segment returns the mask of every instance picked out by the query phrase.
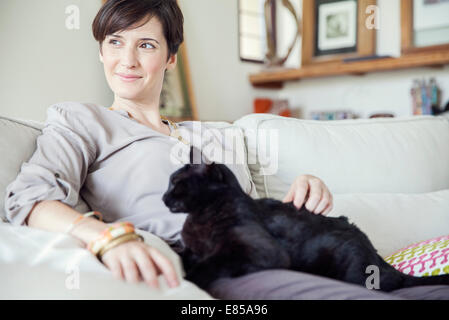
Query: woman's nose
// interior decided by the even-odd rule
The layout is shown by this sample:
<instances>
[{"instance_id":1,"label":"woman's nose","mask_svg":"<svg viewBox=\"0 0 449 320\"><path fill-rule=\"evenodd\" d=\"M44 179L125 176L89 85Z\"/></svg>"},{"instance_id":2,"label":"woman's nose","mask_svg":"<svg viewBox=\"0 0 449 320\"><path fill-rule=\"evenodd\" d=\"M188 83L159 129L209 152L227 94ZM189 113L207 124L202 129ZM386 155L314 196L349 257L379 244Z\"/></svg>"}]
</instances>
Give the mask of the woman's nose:
<instances>
[{"instance_id":1,"label":"woman's nose","mask_svg":"<svg viewBox=\"0 0 449 320\"><path fill-rule=\"evenodd\" d=\"M123 53L121 57L121 64L125 67L129 68L136 67L136 66L138 63L137 54L133 48L125 48L127 49L123 50Z\"/></svg>"}]
</instances>

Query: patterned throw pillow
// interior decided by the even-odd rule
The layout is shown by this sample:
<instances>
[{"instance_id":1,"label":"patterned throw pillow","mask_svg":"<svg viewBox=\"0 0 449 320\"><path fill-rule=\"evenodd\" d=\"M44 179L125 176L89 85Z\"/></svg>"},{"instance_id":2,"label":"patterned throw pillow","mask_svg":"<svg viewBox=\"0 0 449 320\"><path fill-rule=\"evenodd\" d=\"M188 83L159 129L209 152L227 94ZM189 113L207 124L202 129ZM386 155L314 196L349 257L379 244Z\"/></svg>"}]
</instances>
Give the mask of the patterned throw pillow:
<instances>
[{"instance_id":1,"label":"patterned throw pillow","mask_svg":"<svg viewBox=\"0 0 449 320\"><path fill-rule=\"evenodd\" d=\"M443 274L449 274L449 235L448 235L413 244L385 258L386 261L401 272L415 276L431 276Z\"/></svg>"}]
</instances>

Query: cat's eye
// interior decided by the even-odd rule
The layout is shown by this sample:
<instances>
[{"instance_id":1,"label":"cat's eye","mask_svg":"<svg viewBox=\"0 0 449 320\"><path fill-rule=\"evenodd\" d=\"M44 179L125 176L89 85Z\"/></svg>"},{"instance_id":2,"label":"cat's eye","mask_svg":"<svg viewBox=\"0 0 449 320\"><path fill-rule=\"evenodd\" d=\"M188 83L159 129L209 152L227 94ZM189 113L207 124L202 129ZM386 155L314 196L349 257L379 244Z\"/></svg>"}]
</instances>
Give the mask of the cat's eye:
<instances>
[{"instance_id":1,"label":"cat's eye","mask_svg":"<svg viewBox=\"0 0 449 320\"><path fill-rule=\"evenodd\" d=\"M182 186L176 185L172 192L173 195L178 196L184 194L184 188L183 190Z\"/></svg>"}]
</instances>

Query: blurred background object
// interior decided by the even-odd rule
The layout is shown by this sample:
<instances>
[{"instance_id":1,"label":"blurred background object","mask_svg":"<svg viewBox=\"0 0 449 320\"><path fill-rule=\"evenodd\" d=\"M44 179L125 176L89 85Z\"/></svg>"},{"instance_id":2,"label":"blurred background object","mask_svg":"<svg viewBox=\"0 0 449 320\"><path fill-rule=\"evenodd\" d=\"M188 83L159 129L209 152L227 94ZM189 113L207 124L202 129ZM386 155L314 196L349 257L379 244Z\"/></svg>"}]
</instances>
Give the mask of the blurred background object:
<instances>
[{"instance_id":1,"label":"blurred background object","mask_svg":"<svg viewBox=\"0 0 449 320\"><path fill-rule=\"evenodd\" d=\"M350 119L354 119L358 118L358 115L348 110L338 110L332 111L334 110L330 111L315 111L310 113L310 119L315 120L339 120Z\"/></svg>"},{"instance_id":2,"label":"blurred background object","mask_svg":"<svg viewBox=\"0 0 449 320\"><path fill-rule=\"evenodd\" d=\"M393 118L394 116L393 114L389 113L377 113L372 115L368 118Z\"/></svg>"},{"instance_id":3,"label":"blurred background object","mask_svg":"<svg viewBox=\"0 0 449 320\"><path fill-rule=\"evenodd\" d=\"M424 79L417 79L413 80L413 85L411 91L412 101L413 115L439 115L442 111L440 107L441 95L441 90L438 86L435 78L431 78L428 82Z\"/></svg>"},{"instance_id":4,"label":"blurred background object","mask_svg":"<svg viewBox=\"0 0 449 320\"><path fill-rule=\"evenodd\" d=\"M267 52L265 56L265 63L267 67L282 67L289 57L293 50L297 41L301 34L302 27L300 18L291 2L288 0L282 0L281 3L288 11L293 17L295 22L295 28L293 31L294 36L288 48L287 53L283 56L279 56L277 45L276 36L276 26L275 19L273 13L275 13L276 0L266 0L264 4L264 14L265 20L266 34Z\"/></svg>"},{"instance_id":5,"label":"blurred background object","mask_svg":"<svg viewBox=\"0 0 449 320\"><path fill-rule=\"evenodd\" d=\"M254 101L254 108L253 106L254 113L268 113L282 116L287 117L292 117L293 115L292 111L290 108L288 100L284 99L257 98ZM295 115L298 115L298 112L294 112Z\"/></svg>"}]
</instances>

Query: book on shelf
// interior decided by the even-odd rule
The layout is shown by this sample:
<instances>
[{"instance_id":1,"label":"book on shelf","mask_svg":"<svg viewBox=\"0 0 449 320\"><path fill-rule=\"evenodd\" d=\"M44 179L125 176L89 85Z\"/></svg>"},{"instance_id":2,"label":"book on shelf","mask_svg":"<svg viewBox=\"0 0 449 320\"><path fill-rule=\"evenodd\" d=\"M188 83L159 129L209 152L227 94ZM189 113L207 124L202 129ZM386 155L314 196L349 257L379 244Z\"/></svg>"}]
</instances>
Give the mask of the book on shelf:
<instances>
[{"instance_id":1,"label":"book on shelf","mask_svg":"<svg viewBox=\"0 0 449 320\"><path fill-rule=\"evenodd\" d=\"M310 113L310 119L315 120L336 120L353 119L357 118L357 115L351 111L347 110L336 110L334 111L315 111Z\"/></svg>"},{"instance_id":2,"label":"book on shelf","mask_svg":"<svg viewBox=\"0 0 449 320\"><path fill-rule=\"evenodd\" d=\"M425 79L414 79L412 87L410 92L412 99L412 109L414 115L431 115L438 114L440 109L440 101L441 91L438 86L436 82L435 78L431 78L427 83Z\"/></svg>"}]
</instances>

